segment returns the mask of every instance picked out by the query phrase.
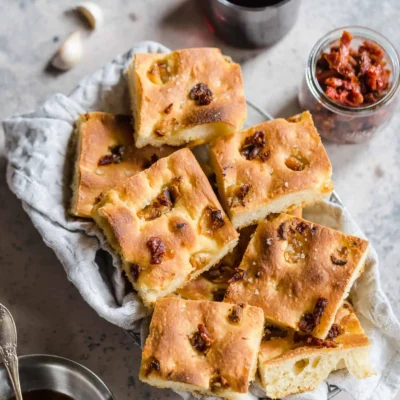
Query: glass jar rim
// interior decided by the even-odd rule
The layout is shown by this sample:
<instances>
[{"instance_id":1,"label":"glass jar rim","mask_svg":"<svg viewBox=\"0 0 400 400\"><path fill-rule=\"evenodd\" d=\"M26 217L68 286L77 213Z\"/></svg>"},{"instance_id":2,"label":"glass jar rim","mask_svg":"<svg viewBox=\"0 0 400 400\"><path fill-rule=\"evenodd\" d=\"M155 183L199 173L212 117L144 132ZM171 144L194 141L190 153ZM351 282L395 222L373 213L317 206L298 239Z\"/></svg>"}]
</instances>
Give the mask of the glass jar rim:
<instances>
[{"instance_id":1,"label":"glass jar rim","mask_svg":"<svg viewBox=\"0 0 400 400\"><path fill-rule=\"evenodd\" d=\"M319 39L312 49L309 56L306 71L306 77L307 83L311 92L317 101L321 103L332 112L350 116L370 114L390 102L394 97L400 85L400 65L399 56L394 46L388 39L378 32L372 29L360 26L346 26L332 30ZM392 70L391 71L393 77L392 84L388 92L377 102L366 106L356 107L351 107L339 104L335 102L327 96L318 82L315 75L317 61L323 49L332 43L340 39L342 32L346 30L357 37L360 37L375 42L382 47L390 61Z\"/></svg>"},{"instance_id":2,"label":"glass jar rim","mask_svg":"<svg viewBox=\"0 0 400 400\"><path fill-rule=\"evenodd\" d=\"M243 6L232 3L227 0L216 0L220 3L229 8L243 11L254 12L258 12L273 8L278 8L291 1L292 0L281 0L280 3L268 6L269 5L258 7L251 7Z\"/></svg>"}]
</instances>

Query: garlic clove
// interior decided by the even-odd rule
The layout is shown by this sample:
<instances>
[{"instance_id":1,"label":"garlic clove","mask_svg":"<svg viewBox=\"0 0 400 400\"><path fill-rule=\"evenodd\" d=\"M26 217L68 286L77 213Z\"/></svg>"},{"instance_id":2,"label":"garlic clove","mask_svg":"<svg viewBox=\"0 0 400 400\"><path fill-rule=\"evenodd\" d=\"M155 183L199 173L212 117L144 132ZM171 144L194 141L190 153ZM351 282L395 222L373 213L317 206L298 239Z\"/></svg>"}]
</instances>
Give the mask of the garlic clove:
<instances>
[{"instance_id":1,"label":"garlic clove","mask_svg":"<svg viewBox=\"0 0 400 400\"><path fill-rule=\"evenodd\" d=\"M66 71L78 64L82 56L83 48L80 33L77 31L69 36L62 45L52 59L51 63L55 68Z\"/></svg>"},{"instance_id":2,"label":"garlic clove","mask_svg":"<svg viewBox=\"0 0 400 400\"><path fill-rule=\"evenodd\" d=\"M89 24L92 30L100 27L102 25L103 21L103 14L102 10L96 3L90 2L83 2L76 7L76 9L81 15L85 17Z\"/></svg>"}]
</instances>

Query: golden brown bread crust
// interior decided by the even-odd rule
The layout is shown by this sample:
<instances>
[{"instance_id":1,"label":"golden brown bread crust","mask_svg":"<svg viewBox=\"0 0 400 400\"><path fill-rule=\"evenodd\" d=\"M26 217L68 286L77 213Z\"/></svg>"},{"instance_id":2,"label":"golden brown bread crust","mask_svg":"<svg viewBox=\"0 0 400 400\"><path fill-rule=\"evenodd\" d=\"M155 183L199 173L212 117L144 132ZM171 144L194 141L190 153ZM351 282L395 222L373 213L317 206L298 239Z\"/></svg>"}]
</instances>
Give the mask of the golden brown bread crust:
<instances>
[{"instance_id":1,"label":"golden brown bread crust","mask_svg":"<svg viewBox=\"0 0 400 400\"><path fill-rule=\"evenodd\" d=\"M93 218L103 230L112 246L121 256L126 274L146 304L150 305L158 298L171 293L215 264L234 247L238 239L238 234L223 211L207 179L190 150L181 148L170 156L160 160L147 169L126 180L118 186L105 193L99 203L94 206L92 213ZM169 208L159 203L169 204Z\"/></svg>"},{"instance_id":2,"label":"golden brown bread crust","mask_svg":"<svg viewBox=\"0 0 400 400\"><path fill-rule=\"evenodd\" d=\"M163 387L180 388L180 384L194 385L193 389L203 394L215 394L228 398L234 398L234 393L247 393L249 382L254 378L256 362L263 328L263 314L260 308L248 306L241 308L240 318L233 323L230 317L234 306L229 304L205 301L195 301L172 298L166 298L157 301L151 323L150 330L142 355L142 362L139 376L141 380L150 384ZM204 325L212 344L204 351L198 351L193 345L191 340L199 329L199 324ZM219 380L223 382L223 386L218 388L211 383Z\"/></svg>"},{"instance_id":3,"label":"golden brown bread crust","mask_svg":"<svg viewBox=\"0 0 400 400\"><path fill-rule=\"evenodd\" d=\"M80 116L76 123L76 139L77 145L75 174L72 187L74 193L71 203L70 214L81 217L90 218L91 209L100 193L110 189L129 177L148 167L152 160L167 156L177 149L168 146L158 147L148 146L139 150L133 145L133 129L131 123L131 117L100 112L91 112ZM122 162L99 166L99 160L104 156L110 153L110 148L123 145L125 153Z\"/></svg>"},{"instance_id":4,"label":"golden brown bread crust","mask_svg":"<svg viewBox=\"0 0 400 400\"><path fill-rule=\"evenodd\" d=\"M286 338L273 338L268 341L262 341L261 345L260 356L263 363L273 364L282 362L284 360L300 354L321 354L333 352L340 350L357 347L369 346L370 342L363 329L353 309L346 300L339 309L334 321L340 328L340 334L336 337L332 339L337 345L337 347L328 348L326 347L318 347L306 346L303 342L295 343L293 339L293 332L290 332Z\"/></svg>"},{"instance_id":5,"label":"golden brown bread crust","mask_svg":"<svg viewBox=\"0 0 400 400\"><path fill-rule=\"evenodd\" d=\"M333 184L331 180L331 165L320 138L316 130L309 112L305 112L288 120L278 119L266 122L237 133L233 136L216 139L210 146L210 160L216 174L219 192L226 210L230 216L233 224L237 228L254 223L262 219L271 212L284 212L317 200L327 196L333 189ZM258 136L260 146L248 145L258 132L262 132L262 137ZM294 197L287 205L285 200L289 196Z\"/></svg>"},{"instance_id":6,"label":"golden brown bread crust","mask_svg":"<svg viewBox=\"0 0 400 400\"><path fill-rule=\"evenodd\" d=\"M197 278L190 281L184 286L176 291L177 294L186 299L197 300L222 301L225 295L226 290L229 284L228 282L232 277L236 269L240 265L243 255L256 228L256 226L251 226L242 229L239 233L239 241L235 248L221 260L218 264L214 266L208 271L202 274Z\"/></svg>"},{"instance_id":7,"label":"golden brown bread crust","mask_svg":"<svg viewBox=\"0 0 400 400\"><path fill-rule=\"evenodd\" d=\"M137 146L141 147L148 144L159 146L163 144L178 145L186 144L195 145L209 141L220 134L224 135L234 132L241 127L246 117L246 104L244 94L241 70L240 66L223 56L220 50L215 48L194 48L174 51L168 54L135 54L133 60L127 70L127 76L130 89L133 112L135 117L135 141ZM205 83L212 92L212 100L210 104L200 106L199 101L191 99L189 95L192 88L199 83ZM190 130L195 127L204 129Z\"/></svg>"},{"instance_id":8,"label":"golden brown bread crust","mask_svg":"<svg viewBox=\"0 0 400 400\"><path fill-rule=\"evenodd\" d=\"M286 214L282 214L274 219L261 222L247 249L239 268L247 272L245 279L232 283L229 287L224 301L234 303L244 302L263 308L266 319L276 325L287 326L299 331L299 323L305 313L312 313L319 298L325 298L328 302L319 322L312 331L313 336L324 339L328 332L343 300L361 271L368 251L369 242Z\"/></svg>"},{"instance_id":9,"label":"golden brown bread crust","mask_svg":"<svg viewBox=\"0 0 400 400\"><path fill-rule=\"evenodd\" d=\"M368 360L370 342L364 331L351 306L348 302L344 302L337 314L334 322L340 329L340 334L332 340L336 343L336 347L329 347L308 346L301 342L296 342L293 338L293 331L289 332L286 338L272 338L261 343L259 358L259 369L262 383L267 395L282 397L310 390L314 390L331 371L337 369L338 365L350 367L350 372L358 377L367 377L373 373ZM275 382L276 375L270 371L277 371L282 374L286 373L285 378L290 384L282 385ZM351 365L353 357L365 357L362 363L360 359L356 367ZM308 369L307 375L301 376Z\"/></svg>"}]
</instances>

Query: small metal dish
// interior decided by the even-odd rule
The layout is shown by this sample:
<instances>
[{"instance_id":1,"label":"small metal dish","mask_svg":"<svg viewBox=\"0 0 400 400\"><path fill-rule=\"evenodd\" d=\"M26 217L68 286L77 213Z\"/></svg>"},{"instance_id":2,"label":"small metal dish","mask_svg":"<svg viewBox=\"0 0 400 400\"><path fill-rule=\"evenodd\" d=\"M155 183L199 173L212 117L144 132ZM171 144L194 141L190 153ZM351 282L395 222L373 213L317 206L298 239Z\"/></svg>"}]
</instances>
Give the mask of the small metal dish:
<instances>
[{"instance_id":1,"label":"small metal dish","mask_svg":"<svg viewBox=\"0 0 400 400\"><path fill-rule=\"evenodd\" d=\"M208 28L227 43L235 47L248 48L259 48L272 46L287 34L294 24L297 18L300 2L300 0L288 0L264 1L265 5L260 7L251 7L251 2L247 2L248 6L243 6L237 5L228 0L198 0L201 4Z\"/></svg>"},{"instance_id":2,"label":"small metal dish","mask_svg":"<svg viewBox=\"0 0 400 400\"><path fill-rule=\"evenodd\" d=\"M24 393L35 390L49 390L67 395L76 400L115 400L115 398L102 380L90 370L80 364L65 358L51 355L38 355L19 356L19 368L22 391ZM13 390L4 365L0 365L0 400L7 400L14 396Z\"/></svg>"}]
</instances>

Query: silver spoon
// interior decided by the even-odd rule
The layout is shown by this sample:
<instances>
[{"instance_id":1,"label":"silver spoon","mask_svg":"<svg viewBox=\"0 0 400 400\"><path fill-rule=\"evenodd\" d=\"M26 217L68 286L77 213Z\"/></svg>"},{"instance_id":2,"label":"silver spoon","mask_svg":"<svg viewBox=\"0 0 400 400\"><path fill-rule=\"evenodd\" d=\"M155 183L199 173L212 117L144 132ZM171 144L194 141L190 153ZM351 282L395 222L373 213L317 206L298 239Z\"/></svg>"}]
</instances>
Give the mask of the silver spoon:
<instances>
[{"instance_id":1,"label":"silver spoon","mask_svg":"<svg viewBox=\"0 0 400 400\"><path fill-rule=\"evenodd\" d=\"M0 355L6 368L14 390L17 400L23 400L20 386L18 366L18 360L16 351L17 345L17 335L15 323L11 314L7 308L0 304Z\"/></svg>"}]
</instances>

